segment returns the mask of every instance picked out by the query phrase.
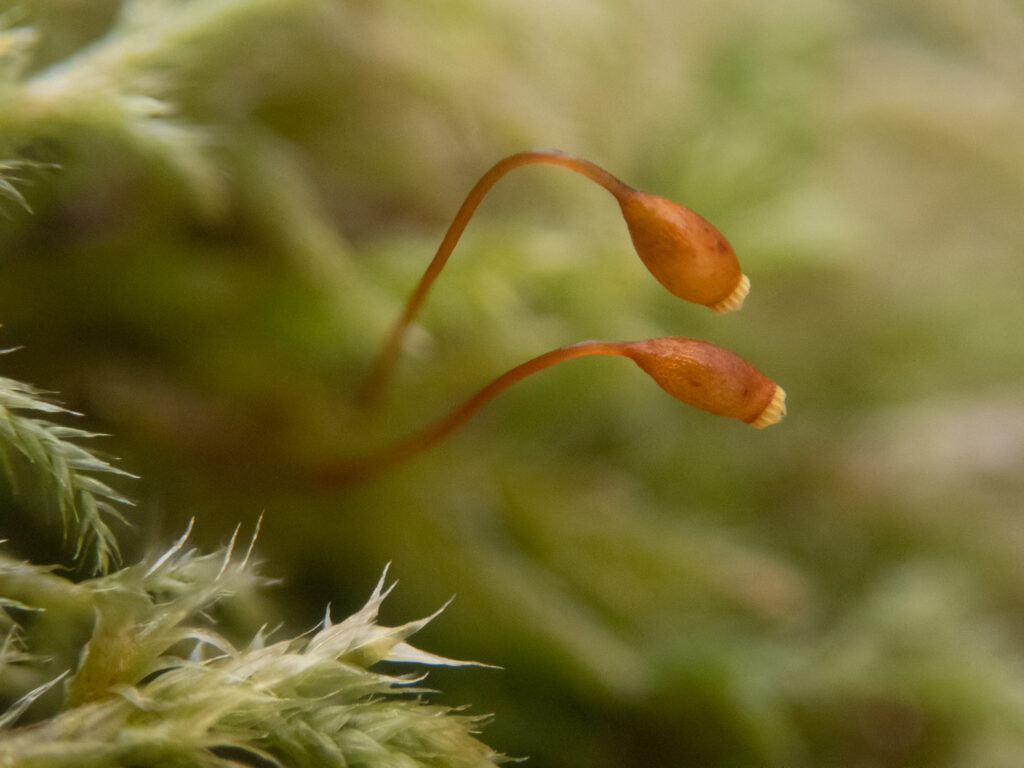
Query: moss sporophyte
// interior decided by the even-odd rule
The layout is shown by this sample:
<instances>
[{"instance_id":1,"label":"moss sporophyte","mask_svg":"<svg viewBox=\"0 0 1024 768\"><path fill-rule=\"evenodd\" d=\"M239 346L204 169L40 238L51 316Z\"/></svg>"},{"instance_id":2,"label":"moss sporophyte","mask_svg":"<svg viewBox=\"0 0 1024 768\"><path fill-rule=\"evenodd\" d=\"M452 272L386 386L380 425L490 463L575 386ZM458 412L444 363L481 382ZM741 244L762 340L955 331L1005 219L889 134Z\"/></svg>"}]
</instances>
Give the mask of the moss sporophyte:
<instances>
[{"instance_id":1,"label":"moss sporophyte","mask_svg":"<svg viewBox=\"0 0 1024 768\"><path fill-rule=\"evenodd\" d=\"M505 174L524 165L541 163L559 166L579 173L609 191L619 203L638 255L651 273L674 295L723 313L740 308L749 290L749 281L742 273L734 251L724 236L711 224L692 210L670 200L636 190L593 163L555 151L528 151L508 156L491 167L472 188L453 219L433 259L407 300L404 310L393 326L361 393L365 402L380 399L390 381L405 334L424 303L428 292L446 264L468 223L485 195Z\"/></svg>"},{"instance_id":2,"label":"moss sporophyte","mask_svg":"<svg viewBox=\"0 0 1024 768\"><path fill-rule=\"evenodd\" d=\"M576 171L609 191L617 199L638 256L654 277L674 295L722 314L741 307L751 287L728 240L708 221L680 203L634 189L594 163L555 151L531 151L510 155L491 167L470 191L450 225L432 261L407 300L361 390L361 399L368 405L379 405L391 380L405 335L483 197L505 173L527 164L546 163ZM324 485L342 485L381 472L426 450L451 433L491 399L515 382L560 362L587 355L616 355L631 359L669 393L683 402L715 414L732 417L762 428L779 421L785 413L785 392L743 358L709 342L684 337L665 337L641 341L585 341L546 352L507 371L435 423L372 454L344 458L322 465L315 474Z\"/></svg>"}]
</instances>

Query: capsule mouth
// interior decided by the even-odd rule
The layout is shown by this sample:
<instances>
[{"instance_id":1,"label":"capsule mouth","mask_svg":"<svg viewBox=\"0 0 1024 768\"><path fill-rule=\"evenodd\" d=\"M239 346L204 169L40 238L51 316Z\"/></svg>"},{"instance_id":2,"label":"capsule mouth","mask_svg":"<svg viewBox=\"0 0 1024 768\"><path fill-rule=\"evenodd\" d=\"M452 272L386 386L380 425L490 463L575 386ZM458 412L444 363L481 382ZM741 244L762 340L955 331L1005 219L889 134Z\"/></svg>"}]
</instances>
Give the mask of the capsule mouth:
<instances>
[{"instance_id":1,"label":"capsule mouth","mask_svg":"<svg viewBox=\"0 0 1024 768\"><path fill-rule=\"evenodd\" d=\"M755 428L762 429L780 421L786 413L786 407L785 403L786 397L785 391L777 385L771 401L761 414L754 420L751 423Z\"/></svg>"},{"instance_id":2,"label":"capsule mouth","mask_svg":"<svg viewBox=\"0 0 1024 768\"><path fill-rule=\"evenodd\" d=\"M723 314L741 308L750 290L750 280L745 274L741 274L741 278L731 293L725 298L713 304L708 305L712 311Z\"/></svg>"}]
</instances>

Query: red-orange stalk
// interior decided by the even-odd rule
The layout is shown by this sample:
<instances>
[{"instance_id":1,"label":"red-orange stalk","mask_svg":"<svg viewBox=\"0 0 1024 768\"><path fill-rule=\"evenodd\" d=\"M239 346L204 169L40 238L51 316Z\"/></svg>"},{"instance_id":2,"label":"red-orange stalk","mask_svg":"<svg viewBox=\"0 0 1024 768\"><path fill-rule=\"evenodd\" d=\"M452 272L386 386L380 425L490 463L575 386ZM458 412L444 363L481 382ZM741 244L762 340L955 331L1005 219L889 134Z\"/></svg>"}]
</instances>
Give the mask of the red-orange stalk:
<instances>
[{"instance_id":1,"label":"red-orange stalk","mask_svg":"<svg viewBox=\"0 0 1024 768\"><path fill-rule=\"evenodd\" d=\"M560 362L576 357L600 354L622 355L624 342L586 341L550 351L517 366L498 377L450 413L423 429L373 454L341 460L326 466L316 473L318 479L323 485L332 486L345 485L387 470L429 448L453 432L489 401L513 384L531 375Z\"/></svg>"},{"instance_id":2,"label":"red-orange stalk","mask_svg":"<svg viewBox=\"0 0 1024 768\"><path fill-rule=\"evenodd\" d=\"M338 486L357 481L389 469L431 447L458 428L484 405L514 383L551 366L572 358L589 355L616 355L630 358L672 396L688 404L712 413L739 419L760 428L776 423L785 412L785 392L744 359L725 349L704 341L681 337L665 337L635 342L609 341L586 341L553 350L519 365L500 376L450 413L422 430L375 453L328 463L315 473L318 481L324 486Z\"/></svg>"},{"instance_id":3,"label":"red-orange stalk","mask_svg":"<svg viewBox=\"0 0 1024 768\"><path fill-rule=\"evenodd\" d=\"M541 163L559 166L576 172L599 184L618 198L632 189L603 169L593 163L555 151L538 150L517 153L503 159L490 168L473 187L457 212L432 260L415 288L408 298L402 313L392 327L385 343L359 393L362 402L371 403L381 398L390 380L407 329L422 306L429 291L447 262L473 214L488 191L507 173L524 165Z\"/></svg>"}]
</instances>

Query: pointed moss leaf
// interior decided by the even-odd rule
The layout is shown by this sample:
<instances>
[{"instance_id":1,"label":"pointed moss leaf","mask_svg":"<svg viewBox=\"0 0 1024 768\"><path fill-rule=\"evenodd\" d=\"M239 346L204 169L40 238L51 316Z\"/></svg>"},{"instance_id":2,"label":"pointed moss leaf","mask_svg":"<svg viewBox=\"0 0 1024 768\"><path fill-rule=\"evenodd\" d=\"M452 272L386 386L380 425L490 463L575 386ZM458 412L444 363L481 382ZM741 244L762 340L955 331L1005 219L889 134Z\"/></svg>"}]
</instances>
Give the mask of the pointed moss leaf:
<instances>
[{"instance_id":1,"label":"pointed moss leaf","mask_svg":"<svg viewBox=\"0 0 1024 768\"><path fill-rule=\"evenodd\" d=\"M118 506L130 506L132 502L95 475L131 476L75 442L93 437L93 433L53 423L47 419L33 418L30 413L60 414L70 412L45 398L34 387L0 376L0 466L13 492L19 492L30 485L24 481L30 478L48 512L60 519L66 539L71 539L73 555L94 572L106 572L118 556L116 538L109 525L110 521L125 522Z\"/></svg>"}]
</instances>

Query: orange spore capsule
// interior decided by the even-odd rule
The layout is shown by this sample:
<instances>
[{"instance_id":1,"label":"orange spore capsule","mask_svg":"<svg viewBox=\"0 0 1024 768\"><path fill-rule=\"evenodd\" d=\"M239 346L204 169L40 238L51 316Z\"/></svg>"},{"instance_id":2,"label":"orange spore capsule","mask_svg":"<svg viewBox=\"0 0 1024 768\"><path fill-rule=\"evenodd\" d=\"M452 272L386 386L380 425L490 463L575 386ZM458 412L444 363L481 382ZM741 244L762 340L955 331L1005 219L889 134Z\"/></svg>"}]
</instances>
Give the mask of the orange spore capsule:
<instances>
[{"instance_id":1,"label":"orange spore capsule","mask_svg":"<svg viewBox=\"0 0 1024 768\"><path fill-rule=\"evenodd\" d=\"M664 390L681 401L714 414L732 417L762 428L779 421L785 413L785 392L744 359L725 349L706 341L682 337L663 337L624 344L621 351L653 378Z\"/></svg>"},{"instance_id":2,"label":"orange spore capsule","mask_svg":"<svg viewBox=\"0 0 1024 768\"><path fill-rule=\"evenodd\" d=\"M721 232L696 212L669 199L626 187L615 193L637 252L648 269L671 293L685 300L707 306L718 313L740 308L749 290L749 280L743 275L735 251Z\"/></svg>"}]
</instances>

